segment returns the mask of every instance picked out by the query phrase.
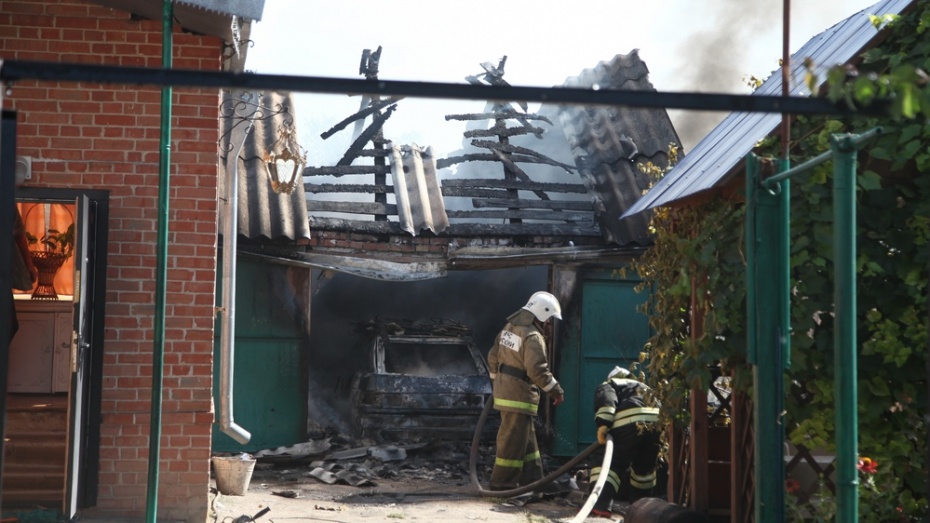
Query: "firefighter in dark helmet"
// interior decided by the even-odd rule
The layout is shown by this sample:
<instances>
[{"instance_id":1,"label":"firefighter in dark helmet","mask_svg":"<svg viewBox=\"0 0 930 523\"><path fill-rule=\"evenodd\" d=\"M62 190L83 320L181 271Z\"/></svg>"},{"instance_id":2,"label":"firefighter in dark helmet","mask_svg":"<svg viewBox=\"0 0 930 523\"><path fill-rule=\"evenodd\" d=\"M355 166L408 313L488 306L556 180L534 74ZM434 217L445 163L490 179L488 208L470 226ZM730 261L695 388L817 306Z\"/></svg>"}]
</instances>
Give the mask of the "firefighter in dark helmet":
<instances>
[{"instance_id":1,"label":"firefighter in dark helmet","mask_svg":"<svg viewBox=\"0 0 930 523\"><path fill-rule=\"evenodd\" d=\"M604 445L608 434L613 438L614 448L609 470L605 471L599 466L592 468L590 480L593 486L601 475L607 473L608 477L591 513L596 516L611 517L611 502L620 493L631 502L650 495L656 485L656 468L660 445L660 435L658 429L658 409L646 405L644 395L649 389L645 384L634 379L628 370L618 366L610 372L607 380L597 387L595 394L595 420L597 427L597 440Z\"/></svg>"},{"instance_id":2,"label":"firefighter in dark helmet","mask_svg":"<svg viewBox=\"0 0 930 523\"><path fill-rule=\"evenodd\" d=\"M558 299L548 292L536 292L531 296L526 305L508 317L508 322L498 335L488 355L488 361L493 388L494 406L500 412L501 422L496 441L496 456L490 482L491 490L508 490L532 483L542 478L543 468L535 432L533 420L537 413L541 390L551 397L555 407L563 402L563 391L550 370L546 354L546 343L543 333L544 324L553 318L562 319Z\"/></svg>"}]
</instances>

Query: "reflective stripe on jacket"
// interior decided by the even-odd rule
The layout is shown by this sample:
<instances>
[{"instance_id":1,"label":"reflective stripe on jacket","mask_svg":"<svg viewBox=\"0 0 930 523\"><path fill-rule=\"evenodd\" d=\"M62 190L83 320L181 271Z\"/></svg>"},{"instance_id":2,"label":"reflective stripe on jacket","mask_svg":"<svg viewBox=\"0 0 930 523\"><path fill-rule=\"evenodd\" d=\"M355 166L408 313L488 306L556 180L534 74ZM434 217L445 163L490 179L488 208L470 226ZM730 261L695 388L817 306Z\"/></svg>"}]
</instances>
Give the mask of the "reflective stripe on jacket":
<instances>
[{"instance_id":1,"label":"reflective stripe on jacket","mask_svg":"<svg viewBox=\"0 0 930 523\"><path fill-rule=\"evenodd\" d=\"M595 421L598 426L606 425L614 429L630 424L639 423L653 423L658 421L659 408L648 407L645 405L644 394L649 388L644 384L635 380L623 378L612 378L601 384L595 391Z\"/></svg>"},{"instance_id":2,"label":"reflective stripe on jacket","mask_svg":"<svg viewBox=\"0 0 930 523\"><path fill-rule=\"evenodd\" d=\"M546 343L542 334L532 321L532 313L522 309L508 318L508 322L496 338L495 342L488 355L488 363L493 384L494 407L499 410L536 415L540 396L539 389L554 395L561 395L563 391L549 369L546 353ZM524 371L527 377L525 380L511 374L498 371L501 365Z\"/></svg>"}]
</instances>

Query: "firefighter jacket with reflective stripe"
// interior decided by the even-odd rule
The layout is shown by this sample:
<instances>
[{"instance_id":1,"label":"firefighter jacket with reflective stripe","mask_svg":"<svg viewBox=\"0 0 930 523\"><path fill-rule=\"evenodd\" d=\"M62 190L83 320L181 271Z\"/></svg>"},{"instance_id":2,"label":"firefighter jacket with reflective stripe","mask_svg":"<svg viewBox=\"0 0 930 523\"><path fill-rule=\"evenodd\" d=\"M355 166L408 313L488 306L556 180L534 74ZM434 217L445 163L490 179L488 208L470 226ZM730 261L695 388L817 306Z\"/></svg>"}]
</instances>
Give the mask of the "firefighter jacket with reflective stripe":
<instances>
[{"instance_id":1,"label":"firefighter jacket with reflective stripe","mask_svg":"<svg viewBox=\"0 0 930 523\"><path fill-rule=\"evenodd\" d=\"M539 388L556 397L564 392L549 369L546 353L546 344L543 335L533 322L533 314L522 309L508 317L508 322L498 335L488 355L488 364L493 385L494 405L497 410L536 415L540 397ZM506 370L501 372L503 366Z\"/></svg>"},{"instance_id":2,"label":"firefighter jacket with reflective stripe","mask_svg":"<svg viewBox=\"0 0 930 523\"><path fill-rule=\"evenodd\" d=\"M611 378L600 385L595 392L595 420L598 426L605 425L614 429L633 423L651 423L658 421L658 409L646 406L644 399L644 394L649 388L644 384L635 380L623 378Z\"/></svg>"}]
</instances>

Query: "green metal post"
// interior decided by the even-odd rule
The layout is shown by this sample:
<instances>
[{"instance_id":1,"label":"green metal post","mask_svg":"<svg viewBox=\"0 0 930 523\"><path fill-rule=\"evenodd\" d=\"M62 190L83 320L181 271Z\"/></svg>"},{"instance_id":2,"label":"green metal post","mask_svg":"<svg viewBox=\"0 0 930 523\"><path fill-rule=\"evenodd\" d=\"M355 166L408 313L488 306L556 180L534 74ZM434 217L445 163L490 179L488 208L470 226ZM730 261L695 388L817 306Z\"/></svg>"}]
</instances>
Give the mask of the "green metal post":
<instances>
[{"instance_id":1,"label":"green metal post","mask_svg":"<svg viewBox=\"0 0 930 523\"><path fill-rule=\"evenodd\" d=\"M746 316L747 362L752 365L757 365L756 334L755 286L756 284L755 273L756 243L754 226L756 218L756 193L760 187L758 183L760 178L759 160L755 154L749 153L746 158L745 193L746 208L745 225L745 254L747 266L746 291L746 301L747 305Z\"/></svg>"},{"instance_id":2,"label":"green metal post","mask_svg":"<svg viewBox=\"0 0 930 523\"><path fill-rule=\"evenodd\" d=\"M779 234L779 267L778 280L781 311L778 319L779 323L779 342L778 346L781 354L781 367L779 371L781 378L777 381L779 398L784 398L784 370L790 367L790 330L791 307L790 256L790 180L786 179L779 184L781 188L779 194L778 213L780 225ZM779 160L778 173L790 171L790 158L783 158ZM779 417L780 432L784 433Z\"/></svg>"},{"instance_id":3,"label":"green metal post","mask_svg":"<svg viewBox=\"0 0 930 523\"><path fill-rule=\"evenodd\" d=\"M857 289L856 274L856 213L855 190L857 148L853 135L835 135L830 138L834 159L834 257L835 261L834 310L835 393L837 454L836 477L837 508L836 521L840 523L858 521L857 426L857 367L856 302Z\"/></svg>"},{"instance_id":4,"label":"green metal post","mask_svg":"<svg viewBox=\"0 0 930 523\"><path fill-rule=\"evenodd\" d=\"M785 236L787 210L784 202L788 202L787 184L780 183L772 191L761 186L759 159L750 155L747 167L747 261L751 260L748 270L748 288L753 290L747 294L747 314L751 321L748 330L748 350L753 366L753 401L756 441L754 450L755 468L755 520L759 523L782 523L784 519L785 476L783 455L784 433L781 418L783 403L784 355L788 337L786 310L787 290L783 284L787 274L787 256Z\"/></svg>"},{"instance_id":5,"label":"green metal post","mask_svg":"<svg viewBox=\"0 0 930 523\"><path fill-rule=\"evenodd\" d=\"M162 87L161 101L159 184L158 203L155 302L154 319L150 428L146 508L146 523L155 523L157 515L163 380L167 264L170 158L172 87ZM172 32L173 10L172 0L164 0L163 9L163 47L162 60L164 69L170 69L172 65Z\"/></svg>"}]
</instances>

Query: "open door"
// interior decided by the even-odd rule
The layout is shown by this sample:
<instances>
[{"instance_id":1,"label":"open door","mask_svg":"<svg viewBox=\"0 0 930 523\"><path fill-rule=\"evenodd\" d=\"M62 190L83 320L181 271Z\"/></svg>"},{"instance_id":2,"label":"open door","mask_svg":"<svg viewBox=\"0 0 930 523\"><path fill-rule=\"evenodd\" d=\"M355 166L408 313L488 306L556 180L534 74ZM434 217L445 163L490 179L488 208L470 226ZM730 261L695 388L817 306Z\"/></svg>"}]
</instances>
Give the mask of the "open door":
<instances>
[{"instance_id":1,"label":"open door","mask_svg":"<svg viewBox=\"0 0 930 523\"><path fill-rule=\"evenodd\" d=\"M74 275L73 324L71 347L71 376L68 413L69 435L65 481L65 497L63 510L68 521L72 521L80 505L80 494L83 488L84 475L82 473L87 455L85 448L87 443L86 388L89 355L91 346L91 324L89 310L91 302L88 284L91 246L89 228L91 208L91 201L85 194L76 198Z\"/></svg>"}]
</instances>

